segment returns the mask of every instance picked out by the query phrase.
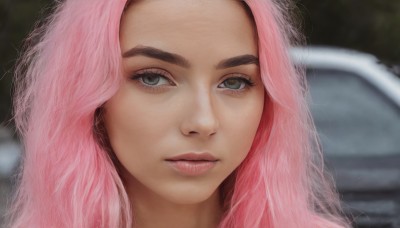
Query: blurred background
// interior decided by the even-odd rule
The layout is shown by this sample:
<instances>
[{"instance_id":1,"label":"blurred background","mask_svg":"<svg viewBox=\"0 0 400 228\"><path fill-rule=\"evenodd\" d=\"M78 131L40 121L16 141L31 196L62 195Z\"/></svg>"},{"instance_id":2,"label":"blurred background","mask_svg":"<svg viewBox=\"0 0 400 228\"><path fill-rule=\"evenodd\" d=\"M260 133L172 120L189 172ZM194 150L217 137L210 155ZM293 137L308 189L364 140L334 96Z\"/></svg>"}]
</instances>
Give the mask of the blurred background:
<instances>
[{"instance_id":1,"label":"blurred background","mask_svg":"<svg viewBox=\"0 0 400 228\"><path fill-rule=\"evenodd\" d=\"M307 69L307 76L310 86L310 103L326 158L326 164L331 171L338 187L346 214L354 223L354 227L400 227L400 85L399 81L400 67L400 0L326 0L322 1L308 0L296 0L296 22L305 36L308 47L294 48L292 52L294 63ZM0 0L0 215L4 214L14 180L13 176L21 151L11 118L11 101L13 68L23 40L31 30L35 22L48 13L53 1L45 0ZM0 226L3 220L1 215Z\"/></svg>"}]
</instances>

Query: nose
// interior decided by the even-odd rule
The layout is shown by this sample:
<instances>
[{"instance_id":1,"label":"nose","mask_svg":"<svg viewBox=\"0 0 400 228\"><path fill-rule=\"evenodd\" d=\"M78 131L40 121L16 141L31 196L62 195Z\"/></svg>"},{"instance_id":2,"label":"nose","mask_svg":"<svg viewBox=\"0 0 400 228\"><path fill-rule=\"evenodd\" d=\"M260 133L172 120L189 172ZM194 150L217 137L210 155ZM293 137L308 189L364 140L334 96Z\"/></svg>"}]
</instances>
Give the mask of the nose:
<instances>
[{"instance_id":1,"label":"nose","mask_svg":"<svg viewBox=\"0 0 400 228\"><path fill-rule=\"evenodd\" d=\"M186 115L181 123L181 131L183 135L187 136L203 138L207 138L217 133L219 127L219 123L214 105L213 99L210 92L203 91L196 94L190 94L187 100L186 111Z\"/></svg>"}]
</instances>

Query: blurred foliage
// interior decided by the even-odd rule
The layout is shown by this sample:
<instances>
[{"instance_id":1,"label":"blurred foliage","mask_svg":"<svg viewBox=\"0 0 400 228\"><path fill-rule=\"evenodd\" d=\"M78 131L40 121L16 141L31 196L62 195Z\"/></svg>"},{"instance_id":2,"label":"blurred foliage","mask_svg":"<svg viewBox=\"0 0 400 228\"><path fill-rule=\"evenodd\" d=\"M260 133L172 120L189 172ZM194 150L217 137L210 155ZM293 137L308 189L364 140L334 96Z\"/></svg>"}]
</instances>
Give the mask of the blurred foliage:
<instances>
[{"instance_id":1,"label":"blurred foliage","mask_svg":"<svg viewBox=\"0 0 400 228\"><path fill-rule=\"evenodd\" d=\"M373 54L388 63L395 64L400 64L400 0L324 0L320 1L310 0L297 0L297 4L302 13L305 33L309 44L322 45L327 45L350 48Z\"/></svg>"},{"instance_id":2,"label":"blurred foliage","mask_svg":"<svg viewBox=\"0 0 400 228\"><path fill-rule=\"evenodd\" d=\"M296 0L297 5L301 11L305 33L309 44L338 46L350 48L374 54L388 62L396 64L400 64L400 0L324 0L320 1L310 0ZM41 9L53 2L49 0L0 0L0 119L0 123L4 122L10 118L11 114L11 100L10 96L13 66L20 50L22 41L27 35L36 20L44 16Z\"/></svg>"}]
</instances>

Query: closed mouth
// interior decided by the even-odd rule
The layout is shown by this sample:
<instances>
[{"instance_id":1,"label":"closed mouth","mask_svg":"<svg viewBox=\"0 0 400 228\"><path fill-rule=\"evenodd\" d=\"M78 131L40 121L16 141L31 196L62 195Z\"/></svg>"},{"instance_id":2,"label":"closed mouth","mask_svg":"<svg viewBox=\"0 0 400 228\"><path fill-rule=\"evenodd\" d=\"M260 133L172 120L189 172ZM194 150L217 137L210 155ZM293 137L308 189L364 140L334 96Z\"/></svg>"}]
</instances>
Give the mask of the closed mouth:
<instances>
[{"instance_id":1,"label":"closed mouth","mask_svg":"<svg viewBox=\"0 0 400 228\"><path fill-rule=\"evenodd\" d=\"M164 160L171 162L178 161L197 162L195 163L206 162L214 162L218 161L218 159L208 153L185 153L187 154L182 154L172 157L166 159Z\"/></svg>"}]
</instances>

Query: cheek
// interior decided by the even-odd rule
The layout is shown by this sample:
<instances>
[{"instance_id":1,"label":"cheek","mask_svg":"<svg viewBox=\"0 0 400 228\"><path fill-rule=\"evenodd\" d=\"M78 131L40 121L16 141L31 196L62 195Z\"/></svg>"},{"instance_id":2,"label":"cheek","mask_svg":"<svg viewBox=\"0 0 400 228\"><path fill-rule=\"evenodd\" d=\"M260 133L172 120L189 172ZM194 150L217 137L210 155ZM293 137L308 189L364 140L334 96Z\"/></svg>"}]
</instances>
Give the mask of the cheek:
<instances>
[{"instance_id":1,"label":"cheek","mask_svg":"<svg viewBox=\"0 0 400 228\"><path fill-rule=\"evenodd\" d=\"M178 149L192 149L192 145L181 135L179 127L183 119L189 118L193 108L187 98L194 96L189 94L171 96L153 96L133 90L131 84L125 84L105 105L105 124L112 147L117 157L124 166L140 167L150 166L152 161L158 160L168 152L182 152ZM215 117L220 123L217 130L216 139L209 141L205 147L209 146L217 153L221 152L229 163L229 170L238 165L246 156L251 146L259 124L263 109L264 101L264 88L257 88L243 99L230 98L225 95L217 94ZM181 145L189 145L185 147Z\"/></svg>"},{"instance_id":2,"label":"cheek","mask_svg":"<svg viewBox=\"0 0 400 228\"><path fill-rule=\"evenodd\" d=\"M247 155L253 143L261 118L263 110L264 104L264 89L258 90L256 94L250 99L245 102L240 104L234 112L230 109L226 109L224 114L223 123L221 126L224 126L222 130L226 138L226 144L229 148L229 160L234 164L239 165L244 159Z\"/></svg>"},{"instance_id":3,"label":"cheek","mask_svg":"<svg viewBox=\"0 0 400 228\"><path fill-rule=\"evenodd\" d=\"M105 122L108 135L113 149L116 155L122 164L134 167L145 165L147 161L155 158L156 154L149 152L149 145L154 145L161 137L169 132L172 119L169 116L168 109L163 109L164 113L160 113L160 107L153 105L149 105L148 99L144 99L140 93L133 93L131 88L126 89L123 88L105 104Z\"/></svg>"}]
</instances>

